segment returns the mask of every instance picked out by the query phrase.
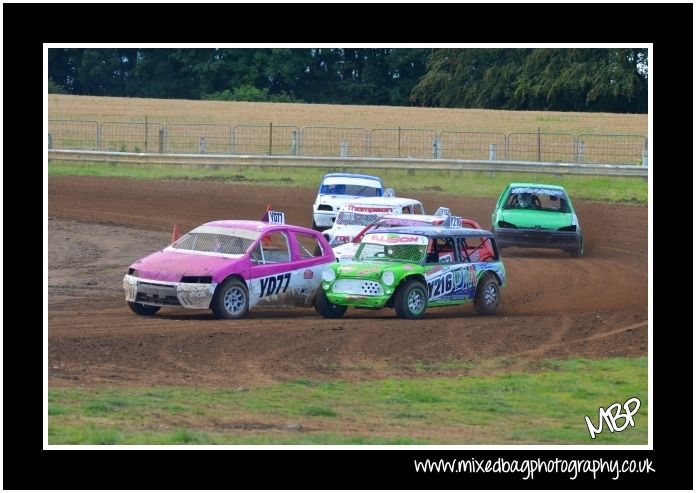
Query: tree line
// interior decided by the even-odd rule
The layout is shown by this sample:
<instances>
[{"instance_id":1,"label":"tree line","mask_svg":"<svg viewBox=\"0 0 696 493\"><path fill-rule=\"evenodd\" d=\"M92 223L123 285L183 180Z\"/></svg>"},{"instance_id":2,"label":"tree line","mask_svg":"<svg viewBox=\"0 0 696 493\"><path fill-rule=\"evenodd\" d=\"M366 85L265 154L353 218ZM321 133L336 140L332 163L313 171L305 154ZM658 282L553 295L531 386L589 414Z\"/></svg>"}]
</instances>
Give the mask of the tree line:
<instances>
[{"instance_id":1,"label":"tree line","mask_svg":"<svg viewBox=\"0 0 696 493\"><path fill-rule=\"evenodd\" d=\"M451 48L251 48L247 49L155 48L50 48L48 52L49 92L88 95L163 98L380 105L535 110L626 112L647 112L648 49L609 48L549 48L535 49L487 48L483 49Z\"/></svg>"}]
</instances>

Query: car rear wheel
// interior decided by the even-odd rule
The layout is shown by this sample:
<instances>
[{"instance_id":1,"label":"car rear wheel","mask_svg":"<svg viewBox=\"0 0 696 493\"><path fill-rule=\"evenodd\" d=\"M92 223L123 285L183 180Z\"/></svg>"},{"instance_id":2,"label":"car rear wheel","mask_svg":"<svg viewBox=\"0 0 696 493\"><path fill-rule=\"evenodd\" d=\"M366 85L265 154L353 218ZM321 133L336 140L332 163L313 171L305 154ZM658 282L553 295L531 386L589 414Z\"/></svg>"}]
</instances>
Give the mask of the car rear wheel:
<instances>
[{"instance_id":1,"label":"car rear wheel","mask_svg":"<svg viewBox=\"0 0 696 493\"><path fill-rule=\"evenodd\" d=\"M240 318L246 314L248 310L249 302L248 290L246 284L242 281L236 278L229 278L217 287L211 304L211 308L216 318L235 319Z\"/></svg>"},{"instance_id":2,"label":"car rear wheel","mask_svg":"<svg viewBox=\"0 0 696 493\"><path fill-rule=\"evenodd\" d=\"M417 319L422 317L426 310L427 304L427 290L423 283L414 279L404 281L398 289L394 299L394 307L398 317L409 319Z\"/></svg>"},{"instance_id":3,"label":"car rear wheel","mask_svg":"<svg viewBox=\"0 0 696 493\"><path fill-rule=\"evenodd\" d=\"M140 303L128 302L129 308L135 313L142 316L151 316L155 314L159 311L161 307L157 306L148 305L144 305Z\"/></svg>"},{"instance_id":4,"label":"car rear wheel","mask_svg":"<svg viewBox=\"0 0 696 493\"><path fill-rule=\"evenodd\" d=\"M482 315L490 315L494 314L498 306L500 299L500 288L497 280L491 274L486 274L479 282L477 286L474 302L474 307L477 314Z\"/></svg>"},{"instance_id":5,"label":"car rear wheel","mask_svg":"<svg viewBox=\"0 0 696 493\"><path fill-rule=\"evenodd\" d=\"M321 315L326 318L341 318L345 313L347 309L347 306L334 304L329 301L323 289L320 287L317 292L315 300L315 310Z\"/></svg>"}]
</instances>

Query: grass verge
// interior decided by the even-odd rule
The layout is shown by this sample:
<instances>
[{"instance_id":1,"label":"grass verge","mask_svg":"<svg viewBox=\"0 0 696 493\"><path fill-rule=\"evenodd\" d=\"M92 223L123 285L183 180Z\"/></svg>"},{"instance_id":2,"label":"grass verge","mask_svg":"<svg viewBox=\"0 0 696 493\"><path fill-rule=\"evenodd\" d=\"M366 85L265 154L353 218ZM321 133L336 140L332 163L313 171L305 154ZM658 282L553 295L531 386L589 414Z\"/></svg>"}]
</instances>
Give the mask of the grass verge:
<instances>
[{"instance_id":1,"label":"grass verge","mask_svg":"<svg viewBox=\"0 0 696 493\"><path fill-rule=\"evenodd\" d=\"M361 172L380 175L388 186L396 189L398 195L406 196L408 192L427 192L437 194L452 194L473 197L497 197L508 183L516 181L563 185L573 199L578 199L646 204L648 196L648 183L643 177L613 177L558 175L523 173L502 173L459 171L419 171L410 173L406 170L381 170L377 172L366 170L351 170L351 172ZM48 169L49 176L75 176L124 177L145 180L160 180L164 179L221 181L279 186L317 187L324 173L341 169L324 168L320 169L265 167L169 165L139 165L92 163L79 163L52 161Z\"/></svg>"},{"instance_id":2,"label":"grass verge","mask_svg":"<svg viewBox=\"0 0 696 493\"><path fill-rule=\"evenodd\" d=\"M49 444L440 444L647 444L648 405L647 398L647 358L614 358L600 360L575 359L531 362L525 372L472 377L375 380L355 383L298 379L270 386L250 389L156 388L54 388L49 390ZM599 408L625 402L630 397L640 398L641 406L634 418L636 426L614 434L606 430L591 441L584 418L587 414L597 427Z\"/></svg>"}]
</instances>

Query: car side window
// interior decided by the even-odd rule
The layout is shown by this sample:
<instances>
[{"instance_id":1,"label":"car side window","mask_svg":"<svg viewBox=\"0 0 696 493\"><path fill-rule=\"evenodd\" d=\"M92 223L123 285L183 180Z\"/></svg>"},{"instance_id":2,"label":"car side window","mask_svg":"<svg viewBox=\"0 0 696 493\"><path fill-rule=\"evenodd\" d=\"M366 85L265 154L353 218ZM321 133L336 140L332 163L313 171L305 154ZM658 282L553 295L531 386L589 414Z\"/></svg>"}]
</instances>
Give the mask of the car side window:
<instances>
[{"instance_id":1,"label":"car side window","mask_svg":"<svg viewBox=\"0 0 696 493\"><path fill-rule=\"evenodd\" d=\"M290 254L288 240L286 234L281 232L273 232L271 233L266 233L261 239L257 247L259 250L256 254L253 250L250 257L257 263L268 264L290 262Z\"/></svg>"},{"instance_id":2,"label":"car side window","mask_svg":"<svg viewBox=\"0 0 696 493\"><path fill-rule=\"evenodd\" d=\"M301 259L305 259L323 256L323 249L317 237L311 235L299 233L295 233L295 237L297 241L299 249L299 254Z\"/></svg>"},{"instance_id":3,"label":"car side window","mask_svg":"<svg viewBox=\"0 0 696 493\"><path fill-rule=\"evenodd\" d=\"M456 253L452 238L433 238L430 243L426 260L427 263L456 263Z\"/></svg>"}]
</instances>

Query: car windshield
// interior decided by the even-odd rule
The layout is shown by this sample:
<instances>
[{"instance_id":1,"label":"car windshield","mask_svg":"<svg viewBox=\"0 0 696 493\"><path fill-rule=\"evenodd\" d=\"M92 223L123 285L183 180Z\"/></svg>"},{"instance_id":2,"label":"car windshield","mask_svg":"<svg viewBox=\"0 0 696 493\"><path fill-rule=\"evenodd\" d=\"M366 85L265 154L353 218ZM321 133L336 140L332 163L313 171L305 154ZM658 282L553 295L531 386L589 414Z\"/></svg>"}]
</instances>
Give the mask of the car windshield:
<instances>
[{"instance_id":1,"label":"car windshield","mask_svg":"<svg viewBox=\"0 0 696 493\"><path fill-rule=\"evenodd\" d=\"M208 253L216 253L232 255L240 255L245 253L255 240L253 236L258 234L252 231L244 232L243 237L232 234L225 233L203 232L192 231L173 243L170 247L176 250L183 250Z\"/></svg>"},{"instance_id":2,"label":"car windshield","mask_svg":"<svg viewBox=\"0 0 696 493\"><path fill-rule=\"evenodd\" d=\"M420 263L424 261L427 248L428 240L426 237L404 234L384 234L377 233L366 235L357 252L354 260L383 260Z\"/></svg>"},{"instance_id":3,"label":"car windshield","mask_svg":"<svg viewBox=\"0 0 696 493\"><path fill-rule=\"evenodd\" d=\"M333 195L345 195L371 197L379 197L383 195L383 188L379 181L361 178L333 178L327 178L322 184L319 193Z\"/></svg>"},{"instance_id":4,"label":"car windshield","mask_svg":"<svg viewBox=\"0 0 696 493\"><path fill-rule=\"evenodd\" d=\"M564 213L570 212L570 208L567 197L562 190L526 187L518 187L511 190L508 198L503 206L503 209L525 209Z\"/></svg>"}]
</instances>

